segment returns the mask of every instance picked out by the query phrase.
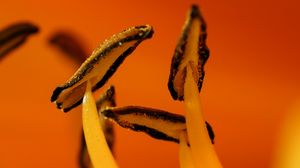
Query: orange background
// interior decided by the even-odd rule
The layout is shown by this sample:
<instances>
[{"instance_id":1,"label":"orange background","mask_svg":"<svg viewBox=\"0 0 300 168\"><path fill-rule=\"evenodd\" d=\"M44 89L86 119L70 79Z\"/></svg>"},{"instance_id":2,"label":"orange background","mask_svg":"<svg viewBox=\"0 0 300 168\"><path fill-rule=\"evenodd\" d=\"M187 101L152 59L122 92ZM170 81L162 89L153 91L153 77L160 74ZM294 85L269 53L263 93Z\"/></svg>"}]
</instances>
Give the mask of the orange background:
<instances>
[{"instance_id":1,"label":"orange background","mask_svg":"<svg viewBox=\"0 0 300 168\"><path fill-rule=\"evenodd\" d=\"M58 0L37 1L31 0L2 0L0 7L0 28L19 21L27 20L39 25L41 30L39 34L32 37L23 45L0 62L1 85L0 126L0 168L34 167L53 168L77 167L77 160L80 141L81 125L80 107L66 114L56 109L54 104L50 103L50 97L54 88L69 78L75 70L74 62L66 58L61 53L49 46L47 40L53 32L60 29L69 30L79 35L89 52L105 39L127 27L148 23L155 27L155 33L153 38L142 43L132 55L126 59L109 83L116 86L118 106L133 105L149 106L184 114L183 104L173 101L167 89L170 61L185 18L186 12L192 2L200 5L208 26L208 45L211 51L211 56L205 67L206 75L201 94L201 98L206 118L213 126L216 135L215 148L224 167L237 168L263 168L270 167L278 128L283 117L293 102L300 97L299 16L299 1L256 0L248 1L232 0L170 1L148 1L132 0L122 1L70 0L66 1ZM172 143L154 140L143 134L128 131L117 127L117 139L115 151L118 164L121 168L138 167L159 167L174 168L179 167L178 158L178 145Z\"/></svg>"}]
</instances>

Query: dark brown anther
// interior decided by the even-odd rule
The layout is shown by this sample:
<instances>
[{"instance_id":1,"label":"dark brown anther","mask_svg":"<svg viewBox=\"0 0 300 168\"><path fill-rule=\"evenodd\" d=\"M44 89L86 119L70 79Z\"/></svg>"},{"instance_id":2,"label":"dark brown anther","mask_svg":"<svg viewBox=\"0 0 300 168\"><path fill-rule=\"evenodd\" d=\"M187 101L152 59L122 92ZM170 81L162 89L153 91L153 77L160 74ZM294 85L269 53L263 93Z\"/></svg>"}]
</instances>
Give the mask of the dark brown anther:
<instances>
[{"instance_id":1,"label":"dark brown anther","mask_svg":"<svg viewBox=\"0 0 300 168\"><path fill-rule=\"evenodd\" d=\"M113 151L114 141L115 137L114 134L113 123L110 121L104 119L103 117L104 117L100 112L109 107L114 107L116 106L115 97L115 91L114 86L110 86L100 97L96 102L97 109L99 113L100 118L100 122L102 126L105 137L108 145L111 151ZM86 145L85 140L83 133L82 134L81 147L79 155L79 162L80 168L92 168L91 160L90 160Z\"/></svg>"},{"instance_id":2,"label":"dark brown anther","mask_svg":"<svg viewBox=\"0 0 300 168\"><path fill-rule=\"evenodd\" d=\"M81 104L83 96L85 91L86 81L90 81L92 86L92 90L94 91L102 87L113 74L129 54L131 54L139 44L143 41L152 37L153 32L153 28L148 25L143 26L138 26L127 29L118 34L114 35L110 38L102 43L92 54L81 66L69 80L64 84L57 87L53 92L51 99L51 101L56 103L57 107L65 112L66 112L77 106Z\"/></svg>"},{"instance_id":3,"label":"dark brown anther","mask_svg":"<svg viewBox=\"0 0 300 168\"><path fill-rule=\"evenodd\" d=\"M2 59L4 55L8 54L10 52L14 49L18 47L23 43L26 41L27 37L38 32L38 27L29 23L18 23L7 27L0 31L0 59Z\"/></svg>"},{"instance_id":4,"label":"dark brown anther","mask_svg":"<svg viewBox=\"0 0 300 168\"><path fill-rule=\"evenodd\" d=\"M109 108L105 109L100 112L110 120L115 122L122 127L135 131L139 132L143 132L156 139L164 140L179 143L179 137L181 132L186 132L185 117L181 115L168 112L161 110L150 108L135 106L128 106L124 107ZM206 122L206 126L210 137L212 142L214 142L214 134L211 126Z\"/></svg>"},{"instance_id":5,"label":"dark brown anther","mask_svg":"<svg viewBox=\"0 0 300 168\"><path fill-rule=\"evenodd\" d=\"M74 60L76 61L78 65L81 65L86 59L86 58L88 55L84 48L84 46L78 38L76 38L77 36L65 31L60 31L55 33L50 37L49 42L50 44L58 48L59 49L68 56L69 56Z\"/></svg>"},{"instance_id":6,"label":"dark brown anther","mask_svg":"<svg viewBox=\"0 0 300 168\"><path fill-rule=\"evenodd\" d=\"M184 98L184 84L186 73L186 68L187 64L191 65L193 71L193 75L197 84L198 84L198 89L200 93L204 77L204 65L207 60L209 56L209 50L206 45L206 24L197 6L193 5L188 13L186 21L180 38L175 50L172 60L169 79L168 86L170 92L173 99L182 101Z\"/></svg>"}]
</instances>

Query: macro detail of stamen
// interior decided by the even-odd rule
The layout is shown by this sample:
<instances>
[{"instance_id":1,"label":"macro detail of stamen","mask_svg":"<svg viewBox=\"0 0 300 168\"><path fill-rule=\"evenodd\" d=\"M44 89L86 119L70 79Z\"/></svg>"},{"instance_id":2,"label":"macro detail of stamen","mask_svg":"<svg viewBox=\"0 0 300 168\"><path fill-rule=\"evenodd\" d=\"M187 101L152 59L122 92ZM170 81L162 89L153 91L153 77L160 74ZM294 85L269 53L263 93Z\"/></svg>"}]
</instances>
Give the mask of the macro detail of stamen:
<instances>
[{"instance_id":1,"label":"macro detail of stamen","mask_svg":"<svg viewBox=\"0 0 300 168\"><path fill-rule=\"evenodd\" d=\"M100 112L106 108L110 107L114 107L116 106L115 97L115 90L114 86L110 86L104 93L103 92L97 101L96 100L96 105L99 115L100 121L99 121L102 127L106 140L107 143L111 151L113 152L113 149L115 138L113 126L113 124L111 121L107 120L104 119L103 115L100 114ZM82 136L82 140L79 158L79 163L81 168L92 168L92 164L88 153L86 143L84 137L85 136Z\"/></svg>"},{"instance_id":2,"label":"macro detail of stamen","mask_svg":"<svg viewBox=\"0 0 300 168\"><path fill-rule=\"evenodd\" d=\"M196 82L198 86L198 91L200 92L202 85L204 77L204 66L209 56L209 50L206 45L206 24L197 6L193 5L188 13L179 41L177 44L172 60L170 71L168 86L170 92L173 99L182 101L184 98L184 87L183 87L186 74L186 67L189 63L192 65L193 75Z\"/></svg>"},{"instance_id":3,"label":"macro detail of stamen","mask_svg":"<svg viewBox=\"0 0 300 168\"><path fill-rule=\"evenodd\" d=\"M157 109L145 107L135 106L124 106L126 107L107 108L100 112L109 119L115 122L122 127L127 128L131 130L139 132L143 132L156 139L170 141L174 142L179 143L180 133L183 133L186 137L186 125L184 116ZM214 134L211 126L206 121L206 127L212 143L214 142Z\"/></svg>"},{"instance_id":4,"label":"macro detail of stamen","mask_svg":"<svg viewBox=\"0 0 300 168\"><path fill-rule=\"evenodd\" d=\"M0 31L0 59L2 59L4 55L8 54L10 52L14 49L18 47L25 42L28 37L33 34L35 34L39 31L38 27L30 23L22 22L24 23L17 23L9 26Z\"/></svg>"},{"instance_id":5,"label":"macro detail of stamen","mask_svg":"<svg viewBox=\"0 0 300 168\"><path fill-rule=\"evenodd\" d=\"M86 58L88 55L82 43L77 37L75 34L70 33L66 31L57 31L50 36L49 40L49 44L50 44L59 49L68 56L75 60L77 64L81 65L86 59Z\"/></svg>"},{"instance_id":6,"label":"macro detail of stamen","mask_svg":"<svg viewBox=\"0 0 300 168\"><path fill-rule=\"evenodd\" d=\"M143 41L152 37L153 32L153 28L148 25L143 26L138 26L129 28L125 30L118 34L113 35L112 37L104 41L81 66L69 80L64 84L57 87L53 92L51 99L51 101L56 103L57 108L61 109L66 112L77 106L81 104L82 100L85 90L87 79L91 82L92 91L96 90L103 86L107 81L114 73L127 56L132 53L139 44Z\"/></svg>"}]
</instances>

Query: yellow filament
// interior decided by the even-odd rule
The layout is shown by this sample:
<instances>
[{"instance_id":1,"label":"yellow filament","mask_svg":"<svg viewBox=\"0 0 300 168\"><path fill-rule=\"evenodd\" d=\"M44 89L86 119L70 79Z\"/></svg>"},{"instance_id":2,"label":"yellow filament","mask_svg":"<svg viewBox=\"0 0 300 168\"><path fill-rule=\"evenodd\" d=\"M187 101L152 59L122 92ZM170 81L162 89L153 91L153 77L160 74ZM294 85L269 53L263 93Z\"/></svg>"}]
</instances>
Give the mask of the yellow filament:
<instances>
[{"instance_id":1,"label":"yellow filament","mask_svg":"<svg viewBox=\"0 0 300 168\"><path fill-rule=\"evenodd\" d=\"M91 92L91 86L90 81L88 81L86 91L83 100L83 109L82 114L83 126L84 134L87 146L88 152L89 154L94 168L116 168L118 167L108 146L100 123L98 114L93 96Z\"/></svg>"},{"instance_id":2,"label":"yellow filament","mask_svg":"<svg viewBox=\"0 0 300 168\"><path fill-rule=\"evenodd\" d=\"M181 132L180 135L180 139L179 137L180 142L179 146L180 150L179 148L179 154L180 168L194 168L191 152L190 148L187 144L187 142L186 137L184 132Z\"/></svg>"},{"instance_id":3,"label":"yellow filament","mask_svg":"<svg viewBox=\"0 0 300 168\"><path fill-rule=\"evenodd\" d=\"M187 64L187 73L185 82L184 87L184 100L186 111L186 120L188 137L191 148L192 157L196 168L221 168L222 166L219 160L212 144L209 137L206 127L204 118L202 113L198 95L198 91L197 86L192 74L192 68Z\"/></svg>"}]
</instances>

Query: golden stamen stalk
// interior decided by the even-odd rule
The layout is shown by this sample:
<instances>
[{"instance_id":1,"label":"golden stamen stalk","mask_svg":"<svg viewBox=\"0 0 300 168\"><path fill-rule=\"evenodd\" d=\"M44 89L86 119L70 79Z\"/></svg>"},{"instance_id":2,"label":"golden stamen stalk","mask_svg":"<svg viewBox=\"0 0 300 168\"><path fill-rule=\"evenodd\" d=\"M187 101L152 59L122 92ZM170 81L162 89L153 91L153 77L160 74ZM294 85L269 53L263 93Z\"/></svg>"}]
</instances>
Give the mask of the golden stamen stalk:
<instances>
[{"instance_id":1,"label":"golden stamen stalk","mask_svg":"<svg viewBox=\"0 0 300 168\"><path fill-rule=\"evenodd\" d=\"M83 128L86 142L88 151L94 168L116 168L118 167L115 161L106 141L105 136L101 127L95 101L92 94L90 81L87 81L87 85L83 100L83 110L82 112Z\"/></svg>"},{"instance_id":2,"label":"golden stamen stalk","mask_svg":"<svg viewBox=\"0 0 300 168\"><path fill-rule=\"evenodd\" d=\"M188 138L190 143L192 156L193 161L196 168L221 168L222 166L218 158L213 146L211 142L205 126L205 122L201 108L198 95L198 89L192 73L192 69L190 65L187 65L187 71L186 78L184 86L184 100L186 111L186 119Z\"/></svg>"},{"instance_id":3,"label":"golden stamen stalk","mask_svg":"<svg viewBox=\"0 0 300 168\"><path fill-rule=\"evenodd\" d=\"M188 146L185 134L185 132L181 132L179 140L180 141L179 146L179 154L180 168L194 168L194 167L191 151L190 147Z\"/></svg>"}]
</instances>

